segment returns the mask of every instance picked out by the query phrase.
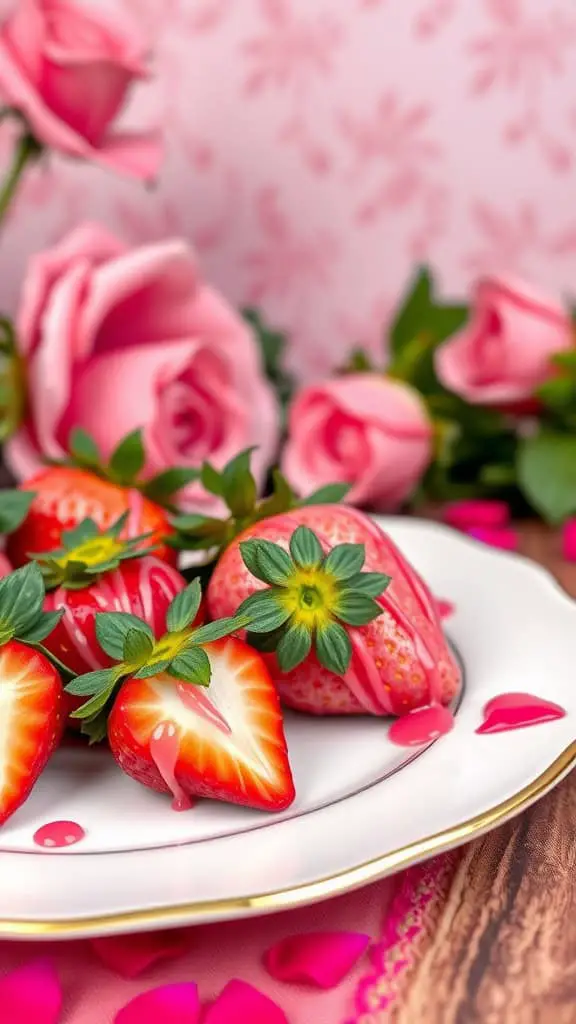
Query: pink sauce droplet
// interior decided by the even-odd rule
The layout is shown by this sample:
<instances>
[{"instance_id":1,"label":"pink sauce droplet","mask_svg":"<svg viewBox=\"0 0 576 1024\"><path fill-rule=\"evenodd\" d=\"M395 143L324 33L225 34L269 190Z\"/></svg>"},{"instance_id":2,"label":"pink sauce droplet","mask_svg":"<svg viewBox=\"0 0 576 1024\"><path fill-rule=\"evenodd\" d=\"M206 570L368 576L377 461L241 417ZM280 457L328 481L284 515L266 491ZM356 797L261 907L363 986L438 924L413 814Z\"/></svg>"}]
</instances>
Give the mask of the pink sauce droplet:
<instances>
[{"instance_id":1,"label":"pink sauce droplet","mask_svg":"<svg viewBox=\"0 0 576 1024\"><path fill-rule=\"evenodd\" d=\"M445 599L437 598L436 602L440 619L443 620L453 615L455 611L455 605L451 602Z\"/></svg>"},{"instance_id":2,"label":"pink sauce droplet","mask_svg":"<svg viewBox=\"0 0 576 1024\"><path fill-rule=\"evenodd\" d=\"M33 840L36 845L47 849L62 848L74 845L80 841L85 837L85 831L78 823L71 821L62 820L48 823L40 828L34 833Z\"/></svg>"},{"instance_id":3,"label":"pink sauce droplet","mask_svg":"<svg viewBox=\"0 0 576 1024\"><path fill-rule=\"evenodd\" d=\"M441 705L430 705L415 710L396 719L391 726L388 734L391 741L401 746L417 746L429 743L450 731L454 723L454 717L449 709Z\"/></svg>"},{"instance_id":4,"label":"pink sauce droplet","mask_svg":"<svg viewBox=\"0 0 576 1024\"><path fill-rule=\"evenodd\" d=\"M175 767L177 762L180 746L178 729L172 721L166 721L159 724L153 732L149 742L150 755L163 779L173 796L172 808L176 811L182 811L190 809L193 805L193 801L181 787L175 776Z\"/></svg>"},{"instance_id":5,"label":"pink sauce droplet","mask_svg":"<svg viewBox=\"0 0 576 1024\"><path fill-rule=\"evenodd\" d=\"M179 682L176 688L181 701L188 709L193 711L206 720L212 723L223 732L227 734L231 734L231 729L228 723L205 693L202 687L196 685Z\"/></svg>"},{"instance_id":6,"label":"pink sauce droplet","mask_svg":"<svg viewBox=\"0 0 576 1024\"><path fill-rule=\"evenodd\" d=\"M566 710L558 705L528 693L511 692L499 695L487 702L483 710L484 720L475 732L479 734L488 734L522 728L555 720L566 716Z\"/></svg>"}]
</instances>

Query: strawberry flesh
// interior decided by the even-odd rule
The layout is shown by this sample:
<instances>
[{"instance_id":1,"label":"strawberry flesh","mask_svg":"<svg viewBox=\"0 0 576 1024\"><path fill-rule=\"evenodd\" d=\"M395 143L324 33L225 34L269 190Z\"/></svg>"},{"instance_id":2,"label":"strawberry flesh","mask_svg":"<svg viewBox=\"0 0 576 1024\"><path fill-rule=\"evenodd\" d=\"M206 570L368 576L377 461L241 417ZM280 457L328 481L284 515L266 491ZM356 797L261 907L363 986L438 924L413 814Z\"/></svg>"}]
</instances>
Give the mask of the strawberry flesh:
<instances>
[{"instance_id":1,"label":"strawberry flesh","mask_svg":"<svg viewBox=\"0 0 576 1024\"><path fill-rule=\"evenodd\" d=\"M206 797L269 811L282 811L292 803L295 793L287 752L278 697L262 657L242 641L230 637L206 646L212 669L212 681L207 689L179 682L166 674L144 680L129 679L122 685L109 719L108 736L113 755L123 771L149 788L172 794L176 810L190 805L190 797Z\"/></svg>"}]
</instances>

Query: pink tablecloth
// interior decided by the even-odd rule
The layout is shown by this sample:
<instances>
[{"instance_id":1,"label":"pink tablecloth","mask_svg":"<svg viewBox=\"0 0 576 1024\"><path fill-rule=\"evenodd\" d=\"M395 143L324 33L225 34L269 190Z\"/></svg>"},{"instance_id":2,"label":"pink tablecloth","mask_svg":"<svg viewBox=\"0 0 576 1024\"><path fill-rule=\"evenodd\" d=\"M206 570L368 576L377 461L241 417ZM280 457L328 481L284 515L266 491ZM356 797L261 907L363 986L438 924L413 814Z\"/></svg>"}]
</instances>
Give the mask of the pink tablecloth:
<instances>
[{"instance_id":1,"label":"pink tablecloth","mask_svg":"<svg viewBox=\"0 0 576 1024\"><path fill-rule=\"evenodd\" d=\"M0 973L5 979L13 970L42 958L54 966L63 996L61 1012L33 1022L38 1024L113 1024L119 1009L144 990L175 982L195 981L203 1004L215 999L230 979L241 979L255 986L281 1006L290 1024L378 1024L390 1021L390 1009L398 998L416 956L431 901L438 898L450 873L451 860L444 857L343 897L314 906L250 921L198 927L178 934L179 955L157 961L130 980L119 975L113 947L96 950L90 942L54 943L0 943ZM325 991L273 979L262 964L263 951L287 936L311 932L350 932L366 932L372 940L366 953L335 988ZM27 1021L16 1001L11 1018L6 1018L0 977L1 1024L23 1024ZM159 936L160 950L167 941L174 945L175 933ZM243 1024L237 1018L229 1024Z\"/></svg>"}]
</instances>

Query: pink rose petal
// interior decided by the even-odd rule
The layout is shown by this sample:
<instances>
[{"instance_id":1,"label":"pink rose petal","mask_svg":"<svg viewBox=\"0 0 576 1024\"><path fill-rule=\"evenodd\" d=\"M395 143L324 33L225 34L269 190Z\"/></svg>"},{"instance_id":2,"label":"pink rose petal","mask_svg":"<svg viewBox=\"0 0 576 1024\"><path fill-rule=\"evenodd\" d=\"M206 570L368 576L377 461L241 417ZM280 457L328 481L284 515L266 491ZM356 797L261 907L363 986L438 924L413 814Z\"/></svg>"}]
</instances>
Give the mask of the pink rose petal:
<instances>
[{"instance_id":1,"label":"pink rose petal","mask_svg":"<svg viewBox=\"0 0 576 1024\"><path fill-rule=\"evenodd\" d=\"M570 519L564 525L562 533L562 553L565 560L571 562L576 562L576 519Z\"/></svg>"},{"instance_id":2,"label":"pink rose petal","mask_svg":"<svg viewBox=\"0 0 576 1024\"><path fill-rule=\"evenodd\" d=\"M436 603L440 619L443 620L453 615L456 609L454 604L446 599L436 598Z\"/></svg>"},{"instance_id":3,"label":"pink rose petal","mask_svg":"<svg viewBox=\"0 0 576 1024\"><path fill-rule=\"evenodd\" d=\"M110 969L125 978L135 978L154 964L160 961L177 957L184 954L188 950L191 941L190 933L179 930L144 933L127 936L116 936L93 939L92 948L100 960Z\"/></svg>"},{"instance_id":4,"label":"pink rose petal","mask_svg":"<svg viewBox=\"0 0 576 1024\"><path fill-rule=\"evenodd\" d=\"M196 985L190 982L170 984L149 990L134 998L118 1012L114 1019L114 1024L200 1024L200 1004Z\"/></svg>"},{"instance_id":5,"label":"pink rose petal","mask_svg":"<svg viewBox=\"0 0 576 1024\"><path fill-rule=\"evenodd\" d=\"M500 528L505 526L509 523L511 515L509 505L502 501L478 499L467 499L448 504L443 511L444 522L458 529L465 530L470 527Z\"/></svg>"},{"instance_id":6,"label":"pink rose petal","mask_svg":"<svg viewBox=\"0 0 576 1024\"><path fill-rule=\"evenodd\" d=\"M351 932L319 932L289 936L268 949L264 955L264 963L269 973L278 980L295 983L302 983L325 989L333 988L342 981L365 951L370 941L369 935Z\"/></svg>"},{"instance_id":7,"label":"pink rose petal","mask_svg":"<svg viewBox=\"0 0 576 1024\"><path fill-rule=\"evenodd\" d=\"M256 988L245 982L236 979L229 982L215 1002L210 1005L203 1020L203 1024L289 1024L288 1019L279 1006ZM120 1024L128 1024L123 1020Z\"/></svg>"},{"instance_id":8,"label":"pink rose petal","mask_svg":"<svg viewBox=\"0 0 576 1024\"><path fill-rule=\"evenodd\" d=\"M517 551L519 544L519 537L517 531L507 528L492 528L474 527L466 530L466 533L473 538L493 547L509 551Z\"/></svg>"},{"instance_id":9,"label":"pink rose petal","mask_svg":"<svg viewBox=\"0 0 576 1024\"><path fill-rule=\"evenodd\" d=\"M0 1020L6 1024L13 1024L17 1022L35 1024L58 1024L62 1005L62 990L55 970L49 962L41 960L32 962L12 972L0 980Z\"/></svg>"}]
</instances>

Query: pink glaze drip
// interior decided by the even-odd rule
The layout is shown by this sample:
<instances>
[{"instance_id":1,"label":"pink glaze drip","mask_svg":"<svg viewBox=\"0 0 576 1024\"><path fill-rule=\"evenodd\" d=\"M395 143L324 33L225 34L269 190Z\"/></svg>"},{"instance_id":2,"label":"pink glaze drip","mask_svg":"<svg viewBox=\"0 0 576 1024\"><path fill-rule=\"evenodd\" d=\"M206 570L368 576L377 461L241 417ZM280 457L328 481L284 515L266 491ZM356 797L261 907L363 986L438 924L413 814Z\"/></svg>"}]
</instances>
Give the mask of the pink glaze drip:
<instances>
[{"instance_id":1,"label":"pink glaze drip","mask_svg":"<svg viewBox=\"0 0 576 1024\"><path fill-rule=\"evenodd\" d=\"M437 598L436 601L439 618L443 621L447 618L452 616L456 609L453 603L445 599Z\"/></svg>"},{"instance_id":2,"label":"pink glaze drip","mask_svg":"<svg viewBox=\"0 0 576 1024\"><path fill-rule=\"evenodd\" d=\"M566 716L566 711L561 706L528 693L516 692L511 692L499 695L487 702L483 710L484 716L484 721L475 731L479 734L488 734L518 729L559 719Z\"/></svg>"},{"instance_id":3,"label":"pink glaze drip","mask_svg":"<svg viewBox=\"0 0 576 1024\"><path fill-rule=\"evenodd\" d=\"M48 823L41 827L34 833L33 840L36 845L46 849L51 849L68 847L74 845L80 841L85 837L85 831L78 823L71 821L61 820Z\"/></svg>"},{"instance_id":4,"label":"pink glaze drip","mask_svg":"<svg viewBox=\"0 0 576 1024\"><path fill-rule=\"evenodd\" d=\"M150 755L163 779L173 796L172 808L177 811L189 810L193 806L193 802L177 781L175 774L175 769L179 753L179 734L176 725L171 721L163 721L155 728L150 738L149 745Z\"/></svg>"},{"instance_id":5,"label":"pink glaze drip","mask_svg":"<svg viewBox=\"0 0 576 1024\"><path fill-rule=\"evenodd\" d=\"M199 686L182 682L178 682L176 687L179 698L186 708L191 710L207 721L214 725L221 731L229 735L232 731L228 723L211 701L208 698L203 688Z\"/></svg>"},{"instance_id":6,"label":"pink glaze drip","mask_svg":"<svg viewBox=\"0 0 576 1024\"><path fill-rule=\"evenodd\" d=\"M402 746L417 746L429 743L447 733L453 728L454 718L450 710L442 705L430 705L415 710L396 719L389 730L389 739L396 744Z\"/></svg>"},{"instance_id":7,"label":"pink glaze drip","mask_svg":"<svg viewBox=\"0 0 576 1024\"><path fill-rule=\"evenodd\" d=\"M125 535L127 539L132 539L140 535L142 531L143 497L139 490L131 488L128 492L127 500L129 512L128 522L126 523Z\"/></svg>"},{"instance_id":8,"label":"pink glaze drip","mask_svg":"<svg viewBox=\"0 0 576 1024\"><path fill-rule=\"evenodd\" d=\"M359 633L353 630L349 634L352 646L352 656L349 667L344 677L344 681L361 706L369 713L375 715L392 714L392 703L386 690L382 685L380 673L375 663L374 658L367 649L363 636Z\"/></svg>"}]
</instances>

